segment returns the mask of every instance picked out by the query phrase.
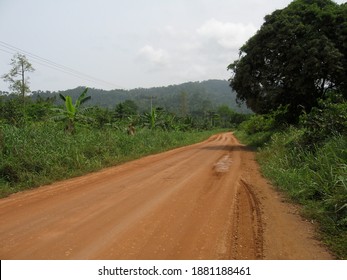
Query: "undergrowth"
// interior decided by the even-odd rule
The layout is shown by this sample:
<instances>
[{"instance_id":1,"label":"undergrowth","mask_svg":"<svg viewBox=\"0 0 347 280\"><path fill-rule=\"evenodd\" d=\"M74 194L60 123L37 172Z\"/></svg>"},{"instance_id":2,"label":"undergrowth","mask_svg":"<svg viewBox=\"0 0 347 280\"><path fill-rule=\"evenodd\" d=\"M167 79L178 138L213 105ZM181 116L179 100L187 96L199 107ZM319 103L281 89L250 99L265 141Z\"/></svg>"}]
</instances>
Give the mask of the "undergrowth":
<instances>
[{"instance_id":1,"label":"undergrowth","mask_svg":"<svg viewBox=\"0 0 347 280\"><path fill-rule=\"evenodd\" d=\"M289 127L281 131L272 130L260 131L250 134L241 128L235 134L240 140L246 144L258 147L257 159L260 164L263 175L269 179L294 202L302 205L302 215L317 224L320 238L339 259L347 259L347 137L341 134L331 135L318 142L307 142L308 130L304 128Z\"/></svg>"},{"instance_id":2,"label":"undergrowth","mask_svg":"<svg viewBox=\"0 0 347 280\"><path fill-rule=\"evenodd\" d=\"M258 154L258 159L261 165L262 170L265 176L271 179L274 184L287 193L292 200L303 205L303 214L309 219L318 222L320 231L322 234L323 240L335 253L338 258L347 259L347 137L341 135L330 138L325 143L310 149L301 146L300 142L304 133L303 130L291 128L285 132L277 133L273 135L269 144L262 148Z\"/></svg>"},{"instance_id":3,"label":"undergrowth","mask_svg":"<svg viewBox=\"0 0 347 280\"><path fill-rule=\"evenodd\" d=\"M0 125L0 198L12 193L55 181L79 175L106 167L115 165L150 154L161 152L169 149L194 143L205 139L217 131L188 132L141 129L133 136L128 135L123 131L112 128L96 129L91 130L87 127L80 126L76 133L72 135L65 133L60 124L51 122L32 123L19 128L9 125Z\"/></svg>"},{"instance_id":4,"label":"undergrowth","mask_svg":"<svg viewBox=\"0 0 347 280\"><path fill-rule=\"evenodd\" d=\"M282 121L287 108L282 108L277 112L275 111L266 115L254 115L240 125L236 135L244 143L258 148L257 158L263 173L270 180L294 202L302 205L302 214L308 219L316 223L322 240L339 259L347 259L347 103L339 94L333 93L330 98L318 101L318 107L312 109L310 113L303 113L299 118L299 122L292 127Z\"/></svg>"}]
</instances>

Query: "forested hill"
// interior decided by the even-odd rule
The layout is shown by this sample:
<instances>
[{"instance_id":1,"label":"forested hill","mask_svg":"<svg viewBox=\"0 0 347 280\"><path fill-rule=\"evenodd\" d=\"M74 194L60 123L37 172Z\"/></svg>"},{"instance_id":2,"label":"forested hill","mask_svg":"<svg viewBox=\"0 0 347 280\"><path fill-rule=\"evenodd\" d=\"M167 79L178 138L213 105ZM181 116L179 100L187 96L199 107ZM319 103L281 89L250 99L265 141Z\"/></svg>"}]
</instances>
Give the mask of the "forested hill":
<instances>
[{"instance_id":1,"label":"forested hill","mask_svg":"<svg viewBox=\"0 0 347 280\"><path fill-rule=\"evenodd\" d=\"M149 109L151 105L164 108L165 110L178 113L183 108L187 113L191 112L213 110L222 105L227 105L236 112L251 112L244 106L238 106L236 102L236 93L231 90L228 81L224 80L210 80L201 82L189 82L177 85L172 85L163 87L145 88L140 88L129 90L122 90L118 89L108 91L90 88L87 93L92 97L88 104L90 107L95 105L103 107L114 108L117 104L126 100L133 100L136 104L141 112ZM70 95L75 100L83 90L82 86L71 90L55 92L47 92L39 91L33 92L33 99L40 97L45 99L55 97L57 103L61 102L57 94Z\"/></svg>"}]
</instances>

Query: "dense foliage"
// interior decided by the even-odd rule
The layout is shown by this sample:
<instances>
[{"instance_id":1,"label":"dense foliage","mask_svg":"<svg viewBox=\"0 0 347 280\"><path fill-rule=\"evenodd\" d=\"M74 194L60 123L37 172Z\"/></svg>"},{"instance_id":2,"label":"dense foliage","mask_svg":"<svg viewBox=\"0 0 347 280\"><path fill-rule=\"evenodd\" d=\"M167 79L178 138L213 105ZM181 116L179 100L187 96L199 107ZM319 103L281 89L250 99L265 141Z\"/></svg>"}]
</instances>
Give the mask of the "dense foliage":
<instances>
[{"instance_id":1,"label":"dense foliage","mask_svg":"<svg viewBox=\"0 0 347 280\"><path fill-rule=\"evenodd\" d=\"M133 101L136 105L138 112L142 113L150 110L151 104L156 107L160 107L179 116L183 116L187 114L192 115L197 115L206 110L216 110L219 106L226 105L238 113L250 113L251 111L247 109L245 105L239 106L236 102L236 93L230 89L229 84L226 80L210 80L201 82L189 82L181 84L162 87L148 88L140 88L128 90L117 89L109 91L92 88L88 89L88 94L93 98L87 103L91 106L97 106L110 109L127 100ZM38 98L44 99L53 98L56 105L61 105L64 103L59 99L59 94L71 96L75 101L85 88L79 87L77 88L58 92L40 91L34 91L31 98L35 100Z\"/></svg>"},{"instance_id":2,"label":"dense foliage","mask_svg":"<svg viewBox=\"0 0 347 280\"><path fill-rule=\"evenodd\" d=\"M240 50L240 59L229 65L229 69L233 71L233 75L230 80L231 86L237 93L238 99L245 101L252 110L258 113L267 113L281 106L288 106L286 121L290 123L296 123L302 110L309 113L311 109L316 106L319 99L324 98L331 91L339 92L346 98L347 92L347 4L339 5L329 0L295 0L284 9L276 11L265 17L265 22L260 29Z\"/></svg>"}]
</instances>

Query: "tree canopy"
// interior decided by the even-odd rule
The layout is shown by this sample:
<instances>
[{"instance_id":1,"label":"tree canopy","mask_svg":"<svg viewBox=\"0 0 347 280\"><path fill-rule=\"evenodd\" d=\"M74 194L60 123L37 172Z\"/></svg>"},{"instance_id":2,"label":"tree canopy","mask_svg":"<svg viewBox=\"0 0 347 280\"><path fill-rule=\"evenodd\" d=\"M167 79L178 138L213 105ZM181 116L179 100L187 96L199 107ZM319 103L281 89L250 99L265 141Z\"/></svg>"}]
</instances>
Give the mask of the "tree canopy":
<instances>
[{"instance_id":1,"label":"tree canopy","mask_svg":"<svg viewBox=\"0 0 347 280\"><path fill-rule=\"evenodd\" d=\"M237 93L237 97L240 101L244 101L255 113L267 113L281 106L288 106L288 122L296 122L301 111L309 112L317 103L319 99L324 97L331 90L338 91L347 97L347 4L339 5L329 0L295 0L284 9L276 11L265 17L265 21L259 31L242 46L239 58L227 67L233 73L230 79L230 85Z\"/></svg>"}]
</instances>

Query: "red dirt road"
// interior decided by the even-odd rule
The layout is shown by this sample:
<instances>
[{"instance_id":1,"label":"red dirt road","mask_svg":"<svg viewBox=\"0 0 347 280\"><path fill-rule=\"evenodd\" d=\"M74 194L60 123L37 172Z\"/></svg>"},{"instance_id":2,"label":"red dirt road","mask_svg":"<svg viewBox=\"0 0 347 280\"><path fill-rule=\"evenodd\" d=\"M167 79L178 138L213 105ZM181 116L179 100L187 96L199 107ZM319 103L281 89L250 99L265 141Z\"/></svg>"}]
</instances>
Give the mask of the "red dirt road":
<instances>
[{"instance_id":1,"label":"red dirt road","mask_svg":"<svg viewBox=\"0 0 347 280\"><path fill-rule=\"evenodd\" d=\"M144 158L98 172L46 186L30 191L19 193L0 200L0 259L332 259L331 255L313 238L314 232L311 224L302 220L297 214L297 208L283 202L279 194L264 180L260 174L252 152L238 142L231 133L224 133L212 137L204 142Z\"/></svg>"}]
</instances>

